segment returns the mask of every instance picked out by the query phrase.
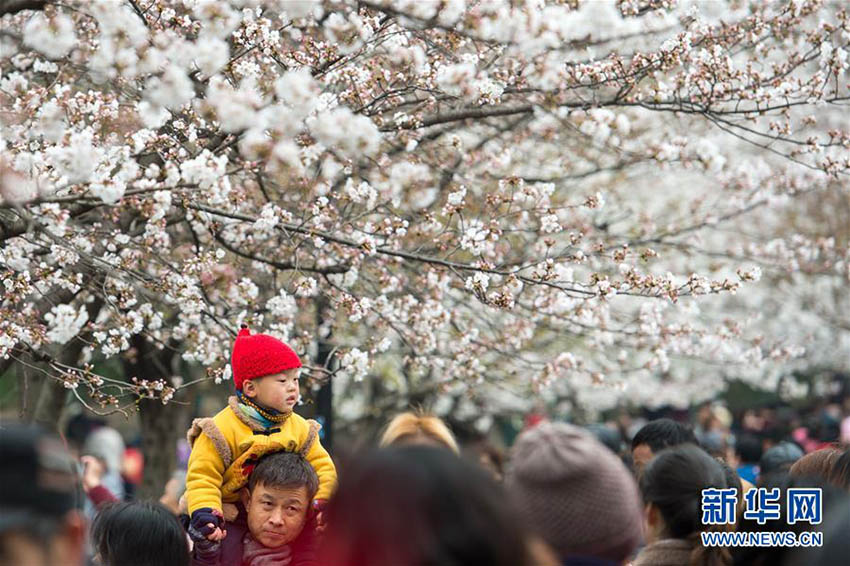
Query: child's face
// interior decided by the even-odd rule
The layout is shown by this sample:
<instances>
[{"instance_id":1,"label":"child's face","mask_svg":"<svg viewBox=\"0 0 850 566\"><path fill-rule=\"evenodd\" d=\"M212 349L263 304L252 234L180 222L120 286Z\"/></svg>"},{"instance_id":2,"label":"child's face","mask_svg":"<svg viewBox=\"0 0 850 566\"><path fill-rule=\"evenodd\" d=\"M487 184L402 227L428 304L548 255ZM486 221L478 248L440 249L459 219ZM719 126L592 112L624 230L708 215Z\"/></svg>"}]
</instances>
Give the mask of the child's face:
<instances>
[{"instance_id":1,"label":"child's face","mask_svg":"<svg viewBox=\"0 0 850 566\"><path fill-rule=\"evenodd\" d=\"M280 373L246 381L243 387L243 391L249 398L263 406L275 409L279 411L291 411L299 399L299 380L300 368L296 368Z\"/></svg>"}]
</instances>

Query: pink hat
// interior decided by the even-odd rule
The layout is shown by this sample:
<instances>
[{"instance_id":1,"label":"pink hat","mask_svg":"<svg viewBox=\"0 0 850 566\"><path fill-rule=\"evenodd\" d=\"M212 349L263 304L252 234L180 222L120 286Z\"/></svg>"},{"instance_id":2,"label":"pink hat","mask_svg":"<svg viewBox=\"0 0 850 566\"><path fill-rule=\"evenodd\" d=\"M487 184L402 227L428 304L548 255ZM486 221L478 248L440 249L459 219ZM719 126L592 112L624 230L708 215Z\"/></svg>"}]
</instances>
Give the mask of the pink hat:
<instances>
[{"instance_id":1,"label":"pink hat","mask_svg":"<svg viewBox=\"0 0 850 566\"><path fill-rule=\"evenodd\" d=\"M630 556L642 539L642 518L640 498L635 480L617 456L585 430L565 423L544 422L522 434L512 449L506 484L523 518L531 529L541 536L564 560L571 556L597 558L620 562Z\"/></svg>"}]
</instances>

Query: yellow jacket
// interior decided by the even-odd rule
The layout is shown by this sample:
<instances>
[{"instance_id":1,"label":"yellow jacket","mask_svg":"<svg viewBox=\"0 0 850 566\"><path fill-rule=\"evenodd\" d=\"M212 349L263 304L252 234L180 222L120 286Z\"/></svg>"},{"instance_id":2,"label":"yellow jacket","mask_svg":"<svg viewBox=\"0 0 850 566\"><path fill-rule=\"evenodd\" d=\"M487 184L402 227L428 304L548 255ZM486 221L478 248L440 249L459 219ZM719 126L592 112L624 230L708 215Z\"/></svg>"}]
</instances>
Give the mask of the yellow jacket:
<instances>
[{"instance_id":1,"label":"yellow jacket","mask_svg":"<svg viewBox=\"0 0 850 566\"><path fill-rule=\"evenodd\" d=\"M227 407L211 418L195 419L187 435L192 449L189 460L186 482L186 491L189 515L198 509L207 507L222 511L222 502L231 503L237 502L239 490L247 484L250 473L259 458L268 453L284 450L301 453L316 471L319 481L319 488L315 499L329 499L336 487L337 477L335 466L329 454L321 445L318 438L319 424L293 413L270 434L260 425L244 414L236 406L236 397L231 397Z\"/></svg>"}]
</instances>

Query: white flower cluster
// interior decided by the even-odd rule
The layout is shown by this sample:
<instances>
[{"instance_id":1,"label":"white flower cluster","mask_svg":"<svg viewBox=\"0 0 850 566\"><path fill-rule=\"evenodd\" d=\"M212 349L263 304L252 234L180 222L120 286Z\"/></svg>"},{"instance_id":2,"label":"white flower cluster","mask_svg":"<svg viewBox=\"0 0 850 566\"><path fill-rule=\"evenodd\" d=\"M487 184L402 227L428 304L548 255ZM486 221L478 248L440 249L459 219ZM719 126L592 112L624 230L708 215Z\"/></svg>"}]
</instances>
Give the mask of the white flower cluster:
<instances>
[{"instance_id":1,"label":"white flower cluster","mask_svg":"<svg viewBox=\"0 0 850 566\"><path fill-rule=\"evenodd\" d=\"M555 214L547 214L542 216L540 220L541 230L545 233L553 233L560 232L562 229L558 216Z\"/></svg>"},{"instance_id":2,"label":"white flower cluster","mask_svg":"<svg viewBox=\"0 0 850 566\"><path fill-rule=\"evenodd\" d=\"M490 236L490 231L485 228L483 222L477 218L469 221L460 239L460 245L462 249L466 250L475 255L480 255L492 251L492 246L488 240Z\"/></svg>"},{"instance_id":3,"label":"white flower cluster","mask_svg":"<svg viewBox=\"0 0 850 566\"><path fill-rule=\"evenodd\" d=\"M240 23L241 19L238 13L231 8L229 4L218 0L196 0L194 7L193 14L201 23L201 30L202 34L217 38L224 38L230 35Z\"/></svg>"},{"instance_id":4,"label":"white flower cluster","mask_svg":"<svg viewBox=\"0 0 850 566\"><path fill-rule=\"evenodd\" d=\"M481 272L477 272L471 277L466 278L465 283L465 288L468 290L473 290L482 293L486 292L489 286L490 279L488 275Z\"/></svg>"},{"instance_id":5,"label":"white flower cluster","mask_svg":"<svg viewBox=\"0 0 850 566\"><path fill-rule=\"evenodd\" d=\"M840 232L842 175L850 170L850 131L840 110L848 63L846 18L837 2L799 1L784 9L753 3L678 3L671 0L530 1L382 0L367 3L281 0L163 0L143 3L140 15L124 0L51 3L44 11L5 16L0 87L9 118L0 127L5 152L1 163L0 356L19 344L48 349L92 332L83 363L136 355L131 346L140 336L172 360L207 366L211 379L228 379L229 328L244 322L313 353L319 340L340 351L340 413L356 420L376 405L373 395L427 395L443 411L487 429L490 414L523 412L538 398L563 414L577 402L592 412L628 399L635 404L687 403L717 394L728 374L762 387L778 388L780 375L811 367L848 369L850 250ZM174 392L167 381L134 381L134 395L169 400ZM68 371L67 386L100 387L94 378ZM374 369L386 378L378 389L357 384ZM73 306L44 301L73 292Z\"/></svg>"},{"instance_id":6,"label":"white flower cluster","mask_svg":"<svg viewBox=\"0 0 850 566\"><path fill-rule=\"evenodd\" d=\"M94 144L94 131L90 127L71 134L67 145L49 147L46 152L47 160L67 184L85 183L91 180L100 162L105 156L105 151Z\"/></svg>"},{"instance_id":7,"label":"white flower cluster","mask_svg":"<svg viewBox=\"0 0 850 566\"><path fill-rule=\"evenodd\" d=\"M26 45L53 59L61 58L68 54L77 42L74 22L70 17L60 12L55 13L54 17L48 18L43 12L36 12L29 20L23 29L23 40Z\"/></svg>"},{"instance_id":8,"label":"white flower cluster","mask_svg":"<svg viewBox=\"0 0 850 566\"><path fill-rule=\"evenodd\" d=\"M149 79L144 90L146 101L152 104L154 108L163 108L171 110L178 110L193 99L195 92L192 82L182 68L172 64L167 66L160 76L153 77ZM155 127L153 124L148 127Z\"/></svg>"},{"instance_id":9,"label":"white flower cluster","mask_svg":"<svg viewBox=\"0 0 850 566\"><path fill-rule=\"evenodd\" d=\"M359 272L356 267L352 267L342 274L332 274L328 275L329 279L336 285L345 289L347 289L353 286L359 277Z\"/></svg>"},{"instance_id":10,"label":"white flower cluster","mask_svg":"<svg viewBox=\"0 0 850 566\"><path fill-rule=\"evenodd\" d=\"M368 117L355 114L347 107L340 107L327 111L321 112L309 123L311 131L321 143L328 147L333 147L345 156L355 158L374 155L380 147L381 137L380 131Z\"/></svg>"},{"instance_id":11,"label":"white flower cluster","mask_svg":"<svg viewBox=\"0 0 850 566\"><path fill-rule=\"evenodd\" d=\"M77 335L89 319L87 310L82 304L78 309L69 304L62 304L53 307L45 316L49 329L46 335L48 341L59 344L65 344Z\"/></svg>"},{"instance_id":12,"label":"white flower cluster","mask_svg":"<svg viewBox=\"0 0 850 566\"><path fill-rule=\"evenodd\" d=\"M352 54L362 47L364 41L368 40L373 33L373 29L365 20L355 13L351 13L344 16L338 12L333 12L328 17L324 26L325 34L329 41L336 44L341 54Z\"/></svg>"},{"instance_id":13,"label":"white flower cluster","mask_svg":"<svg viewBox=\"0 0 850 566\"><path fill-rule=\"evenodd\" d=\"M242 80L238 88L233 88L226 79L218 77L213 77L208 85L205 103L213 108L223 131L230 133L237 133L255 125L258 119L258 110L263 103L263 99L257 88L255 80L249 77Z\"/></svg>"},{"instance_id":14,"label":"white flower cluster","mask_svg":"<svg viewBox=\"0 0 850 566\"><path fill-rule=\"evenodd\" d=\"M203 189L210 189L210 201L215 204L224 202L231 189L230 181L226 174L228 160L226 155L216 156L206 149L193 159L184 161L180 166L180 173L183 180L188 183L196 184Z\"/></svg>"},{"instance_id":15,"label":"white flower cluster","mask_svg":"<svg viewBox=\"0 0 850 566\"><path fill-rule=\"evenodd\" d=\"M435 80L438 87L446 93L463 98L481 105L490 104L496 104L500 102L505 87L503 83L490 77L484 72L477 68L474 58L470 58L462 62L445 65L437 69Z\"/></svg>"},{"instance_id":16,"label":"white flower cluster","mask_svg":"<svg viewBox=\"0 0 850 566\"><path fill-rule=\"evenodd\" d=\"M434 186L433 173L429 167L421 163L415 163L407 160L403 160L393 164L389 171L388 181L380 184L382 196L391 200L396 207L405 191L414 196L416 208L423 208L429 206L437 198L437 190Z\"/></svg>"},{"instance_id":17,"label":"white flower cluster","mask_svg":"<svg viewBox=\"0 0 850 566\"><path fill-rule=\"evenodd\" d=\"M150 39L148 29L138 15L125 3L108 0L93 0L87 7L96 20L99 33L97 37L97 49L88 61L88 67L96 80L115 78L118 74L129 79L145 74L159 71L166 58L164 54L156 48L150 49L142 57L140 52L148 43Z\"/></svg>"},{"instance_id":18,"label":"white flower cluster","mask_svg":"<svg viewBox=\"0 0 850 566\"><path fill-rule=\"evenodd\" d=\"M321 91L318 84L313 77L308 68L303 67L298 69L283 73L275 82L275 92L280 102L291 108L301 115L309 115L315 108Z\"/></svg>"},{"instance_id":19,"label":"white flower cluster","mask_svg":"<svg viewBox=\"0 0 850 566\"><path fill-rule=\"evenodd\" d=\"M196 67L206 76L212 76L226 65L230 57L230 50L227 42L217 37L202 36L194 43L194 47L192 55L192 60Z\"/></svg>"},{"instance_id":20,"label":"white flower cluster","mask_svg":"<svg viewBox=\"0 0 850 566\"><path fill-rule=\"evenodd\" d=\"M253 227L255 231L261 234L271 234L280 221L282 211L278 206L273 203L267 203L261 210L258 218L254 223Z\"/></svg>"},{"instance_id":21,"label":"white flower cluster","mask_svg":"<svg viewBox=\"0 0 850 566\"><path fill-rule=\"evenodd\" d=\"M366 208L370 209L374 208L377 198L377 193L366 180L356 184L352 178L349 178L346 183L344 189L345 194L354 202L359 203L365 203Z\"/></svg>"},{"instance_id":22,"label":"white flower cluster","mask_svg":"<svg viewBox=\"0 0 850 566\"><path fill-rule=\"evenodd\" d=\"M590 137L595 143L602 144L607 142L615 146L620 145L622 138L631 132L631 121L625 113L616 114L610 110L603 108L594 108L586 112L576 111L571 114L570 118L580 123L579 130L584 134Z\"/></svg>"},{"instance_id":23,"label":"white flower cluster","mask_svg":"<svg viewBox=\"0 0 850 566\"><path fill-rule=\"evenodd\" d=\"M353 348L342 356L340 363L341 365L341 373L351 378L356 382L362 381L367 375L369 368L369 358L368 353L357 348Z\"/></svg>"}]
</instances>

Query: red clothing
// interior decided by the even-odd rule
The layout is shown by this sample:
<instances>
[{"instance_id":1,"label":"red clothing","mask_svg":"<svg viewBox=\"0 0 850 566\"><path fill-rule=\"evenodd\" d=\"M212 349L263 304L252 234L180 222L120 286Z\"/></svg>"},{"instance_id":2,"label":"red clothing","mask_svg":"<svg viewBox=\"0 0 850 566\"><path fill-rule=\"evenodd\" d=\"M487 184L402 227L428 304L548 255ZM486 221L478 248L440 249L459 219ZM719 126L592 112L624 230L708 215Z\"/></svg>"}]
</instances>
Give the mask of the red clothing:
<instances>
[{"instance_id":1,"label":"red clothing","mask_svg":"<svg viewBox=\"0 0 850 566\"><path fill-rule=\"evenodd\" d=\"M245 565L244 556L244 541L248 530L244 518L244 509L236 521L225 525L227 535L224 540L219 543L211 543L205 540L195 542L192 558L191 566L241 566ZM315 522L309 519L302 532L290 546L292 559L288 566L318 566L317 559L317 534L315 530Z\"/></svg>"},{"instance_id":2,"label":"red clothing","mask_svg":"<svg viewBox=\"0 0 850 566\"><path fill-rule=\"evenodd\" d=\"M104 504L119 501L109 489L101 485L91 488L86 494L96 509L100 507Z\"/></svg>"}]
</instances>

